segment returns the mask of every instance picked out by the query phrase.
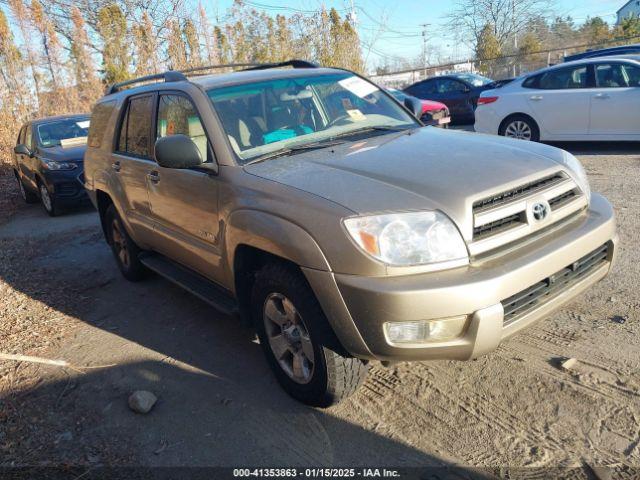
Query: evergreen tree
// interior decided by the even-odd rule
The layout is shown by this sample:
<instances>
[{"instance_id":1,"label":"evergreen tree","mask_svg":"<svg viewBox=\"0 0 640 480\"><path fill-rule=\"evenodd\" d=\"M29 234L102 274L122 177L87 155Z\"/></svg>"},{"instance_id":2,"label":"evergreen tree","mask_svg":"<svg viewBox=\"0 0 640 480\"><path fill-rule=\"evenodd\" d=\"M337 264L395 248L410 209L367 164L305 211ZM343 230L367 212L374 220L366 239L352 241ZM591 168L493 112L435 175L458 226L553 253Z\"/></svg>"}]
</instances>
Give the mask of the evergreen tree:
<instances>
[{"instance_id":1,"label":"evergreen tree","mask_svg":"<svg viewBox=\"0 0 640 480\"><path fill-rule=\"evenodd\" d=\"M119 82L129 78L129 66L131 59L127 37L127 24L125 16L119 6L114 2L100 9L98 13L97 28L98 33L102 42L102 53L104 74L104 78L107 83Z\"/></svg>"},{"instance_id":2,"label":"evergreen tree","mask_svg":"<svg viewBox=\"0 0 640 480\"><path fill-rule=\"evenodd\" d=\"M142 18L140 23L132 27L133 42L135 55L135 75L142 76L159 73L160 68L158 56L158 49L159 51L158 41L151 19L147 12L143 12Z\"/></svg>"}]
</instances>

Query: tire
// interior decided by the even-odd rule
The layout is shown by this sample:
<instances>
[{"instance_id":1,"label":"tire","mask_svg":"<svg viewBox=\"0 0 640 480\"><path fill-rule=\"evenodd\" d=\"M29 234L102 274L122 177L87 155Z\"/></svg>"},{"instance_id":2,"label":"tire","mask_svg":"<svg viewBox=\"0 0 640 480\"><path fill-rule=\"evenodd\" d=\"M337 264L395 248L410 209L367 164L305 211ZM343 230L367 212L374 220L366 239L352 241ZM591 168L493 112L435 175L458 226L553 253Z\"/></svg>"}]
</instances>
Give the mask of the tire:
<instances>
[{"instance_id":1,"label":"tire","mask_svg":"<svg viewBox=\"0 0 640 480\"><path fill-rule=\"evenodd\" d=\"M60 209L58 205L54 194L50 192L48 188L44 182L39 181L38 186L39 194L41 203L46 213L52 217L58 216L60 213Z\"/></svg>"},{"instance_id":2,"label":"tire","mask_svg":"<svg viewBox=\"0 0 640 480\"><path fill-rule=\"evenodd\" d=\"M267 361L283 389L292 397L308 405L319 407L329 407L352 395L366 378L368 368L366 363L359 359L345 356L337 352L341 349L313 292L300 271L283 263L271 263L264 266L256 275L251 298L253 320Z\"/></svg>"},{"instance_id":3,"label":"tire","mask_svg":"<svg viewBox=\"0 0 640 480\"><path fill-rule=\"evenodd\" d=\"M527 116L523 115L513 115L504 120L501 125L499 131L500 135L509 138L538 142L540 139L540 133L539 128L534 120Z\"/></svg>"},{"instance_id":4,"label":"tire","mask_svg":"<svg viewBox=\"0 0 640 480\"><path fill-rule=\"evenodd\" d=\"M28 204L33 204L39 201L38 195L33 192L25 187L23 182L20 178L17 172L14 172L18 185L20 194L24 201Z\"/></svg>"},{"instance_id":5,"label":"tire","mask_svg":"<svg viewBox=\"0 0 640 480\"><path fill-rule=\"evenodd\" d=\"M107 208L105 215L105 230L107 234L107 240L111 248L118 266L122 274L126 279L134 282L142 280L147 275L147 269L139 260L140 249L131 238L127 232L122 221L113 204Z\"/></svg>"}]
</instances>

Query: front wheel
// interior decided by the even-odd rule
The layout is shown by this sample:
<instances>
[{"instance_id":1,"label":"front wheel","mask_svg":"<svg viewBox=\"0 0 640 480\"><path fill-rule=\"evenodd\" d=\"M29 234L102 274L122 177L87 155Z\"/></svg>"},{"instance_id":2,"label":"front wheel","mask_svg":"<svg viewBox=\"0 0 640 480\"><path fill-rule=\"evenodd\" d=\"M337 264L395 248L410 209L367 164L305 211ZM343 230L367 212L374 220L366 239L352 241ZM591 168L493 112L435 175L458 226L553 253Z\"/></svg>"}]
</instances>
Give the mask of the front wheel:
<instances>
[{"instance_id":1,"label":"front wheel","mask_svg":"<svg viewBox=\"0 0 640 480\"><path fill-rule=\"evenodd\" d=\"M51 193L44 182L40 182L38 186L39 190L40 198L42 205L47 214L48 214L52 217L56 216L60 213L55 196L55 194Z\"/></svg>"},{"instance_id":2,"label":"front wheel","mask_svg":"<svg viewBox=\"0 0 640 480\"><path fill-rule=\"evenodd\" d=\"M539 129L535 122L529 117L522 115L514 115L503 122L500 128L499 134L506 137L515 139L538 142L540 137Z\"/></svg>"},{"instance_id":3,"label":"front wheel","mask_svg":"<svg viewBox=\"0 0 640 480\"><path fill-rule=\"evenodd\" d=\"M336 404L353 393L366 378L367 366L362 360L345 356L337 352L335 337L319 304L303 275L294 268L287 265L274 263L266 265L256 276L252 294L252 304L254 321L260 342L268 362L280 384L288 394L300 401L311 406L326 407Z\"/></svg>"}]
</instances>

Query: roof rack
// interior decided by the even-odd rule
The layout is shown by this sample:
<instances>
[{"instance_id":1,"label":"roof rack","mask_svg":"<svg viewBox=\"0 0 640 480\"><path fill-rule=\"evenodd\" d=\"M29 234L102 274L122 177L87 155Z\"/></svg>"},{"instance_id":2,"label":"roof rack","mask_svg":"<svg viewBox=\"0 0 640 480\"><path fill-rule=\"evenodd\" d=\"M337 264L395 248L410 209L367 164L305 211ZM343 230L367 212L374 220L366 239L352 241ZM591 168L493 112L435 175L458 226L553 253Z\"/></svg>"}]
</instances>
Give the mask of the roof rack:
<instances>
[{"instance_id":1,"label":"roof rack","mask_svg":"<svg viewBox=\"0 0 640 480\"><path fill-rule=\"evenodd\" d=\"M272 63L236 63L201 66L180 70L170 70L163 73L145 76L121 82L116 83L108 87L106 94L107 95L120 91L122 87L154 80L162 80L166 82L186 81L189 74L215 69L243 67L245 71L270 69L290 66L294 68L319 68L319 65L313 62L302 60L294 60Z\"/></svg>"},{"instance_id":2,"label":"roof rack","mask_svg":"<svg viewBox=\"0 0 640 480\"><path fill-rule=\"evenodd\" d=\"M187 80L186 76L181 72L172 70L158 74L149 75L113 84L107 88L106 95L108 95L120 91L122 87L154 80L162 80L165 82L174 82Z\"/></svg>"}]
</instances>

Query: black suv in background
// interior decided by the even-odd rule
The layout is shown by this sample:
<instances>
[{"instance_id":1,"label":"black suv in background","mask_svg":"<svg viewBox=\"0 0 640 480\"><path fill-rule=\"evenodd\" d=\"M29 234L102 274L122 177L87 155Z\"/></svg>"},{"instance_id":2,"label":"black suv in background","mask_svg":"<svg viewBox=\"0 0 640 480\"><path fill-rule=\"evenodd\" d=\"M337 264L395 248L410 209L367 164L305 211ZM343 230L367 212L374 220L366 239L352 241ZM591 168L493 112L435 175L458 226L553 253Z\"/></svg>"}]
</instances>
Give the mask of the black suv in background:
<instances>
[{"instance_id":1,"label":"black suv in background","mask_svg":"<svg viewBox=\"0 0 640 480\"><path fill-rule=\"evenodd\" d=\"M449 108L452 122L462 124L473 123L475 119L475 110L479 96L484 91L495 87L493 80L474 73L452 73L452 74L434 77L422 80L403 89L406 94L425 100L437 101L443 103Z\"/></svg>"},{"instance_id":2,"label":"black suv in background","mask_svg":"<svg viewBox=\"0 0 640 480\"><path fill-rule=\"evenodd\" d=\"M21 127L13 154L14 171L23 199L28 203L35 203L40 199L45 210L50 216L57 216L62 208L79 204L88 198L84 188L84 178L83 159L85 151L89 126L89 114L59 116L44 118L28 122Z\"/></svg>"}]
</instances>

